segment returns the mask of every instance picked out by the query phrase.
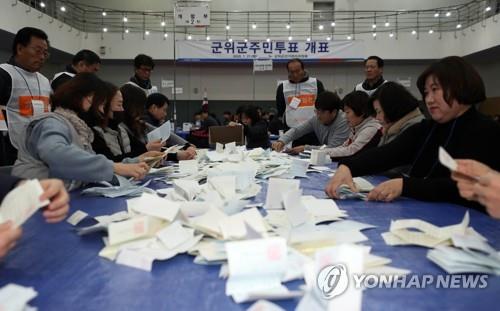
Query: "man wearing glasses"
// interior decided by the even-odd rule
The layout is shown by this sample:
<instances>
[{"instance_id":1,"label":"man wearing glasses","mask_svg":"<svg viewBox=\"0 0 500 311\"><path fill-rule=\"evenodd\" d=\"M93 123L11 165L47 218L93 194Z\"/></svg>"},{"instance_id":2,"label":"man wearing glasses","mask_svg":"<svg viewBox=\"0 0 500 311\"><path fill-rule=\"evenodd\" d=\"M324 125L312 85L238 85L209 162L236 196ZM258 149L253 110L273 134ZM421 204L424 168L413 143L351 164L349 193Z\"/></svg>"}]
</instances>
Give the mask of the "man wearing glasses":
<instances>
[{"instance_id":1,"label":"man wearing glasses","mask_svg":"<svg viewBox=\"0 0 500 311\"><path fill-rule=\"evenodd\" d=\"M128 83L143 89L147 96L153 93L158 93L158 88L152 85L150 78L155 65L153 60L150 56L143 54L138 54L134 59L135 75L129 79L131 80Z\"/></svg>"},{"instance_id":2,"label":"man wearing glasses","mask_svg":"<svg viewBox=\"0 0 500 311\"><path fill-rule=\"evenodd\" d=\"M49 99L51 92L51 88L49 80L39 72L42 67L49 56L49 43L47 34L39 29L30 27L26 27L19 30L16 35L12 47L12 56L8 62L0 65L0 104L2 111L6 109L6 116L11 146L9 143L5 132L1 134L3 154L5 158L1 160L3 165L12 164L17 157L17 148L22 142L22 134L25 124L28 123L30 118L39 114L50 111L50 104Z\"/></svg>"}]
</instances>

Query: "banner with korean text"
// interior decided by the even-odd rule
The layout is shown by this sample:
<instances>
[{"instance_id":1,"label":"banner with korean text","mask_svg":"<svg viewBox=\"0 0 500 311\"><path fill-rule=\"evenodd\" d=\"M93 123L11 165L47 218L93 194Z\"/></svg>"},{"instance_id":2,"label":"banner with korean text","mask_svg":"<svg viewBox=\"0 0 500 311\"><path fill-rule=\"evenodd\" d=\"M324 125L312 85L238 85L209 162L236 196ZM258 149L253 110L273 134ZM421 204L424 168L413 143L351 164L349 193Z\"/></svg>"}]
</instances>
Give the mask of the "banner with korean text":
<instances>
[{"instance_id":1,"label":"banner with korean text","mask_svg":"<svg viewBox=\"0 0 500 311\"><path fill-rule=\"evenodd\" d=\"M177 61L252 61L255 59L272 59L275 61L297 58L305 60L355 60L364 59L365 55L363 41L269 41L225 41L202 41L180 40L176 42L177 50Z\"/></svg>"}]
</instances>

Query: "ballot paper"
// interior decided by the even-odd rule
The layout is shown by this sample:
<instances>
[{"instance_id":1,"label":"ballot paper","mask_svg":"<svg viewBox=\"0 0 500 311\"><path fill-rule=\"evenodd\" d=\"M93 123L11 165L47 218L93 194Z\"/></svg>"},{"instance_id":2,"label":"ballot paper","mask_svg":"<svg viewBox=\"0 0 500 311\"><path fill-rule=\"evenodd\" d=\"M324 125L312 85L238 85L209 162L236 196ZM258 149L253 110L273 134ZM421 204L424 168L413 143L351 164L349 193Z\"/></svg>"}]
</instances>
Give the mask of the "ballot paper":
<instances>
[{"instance_id":1,"label":"ballot paper","mask_svg":"<svg viewBox=\"0 0 500 311\"><path fill-rule=\"evenodd\" d=\"M298 190L300 186L300 182L298 180L294 180L275 178L268 179L269 180L266 198L265 209L283 209L282 201L283 201L282 193L293 190Z\"/></svg>"},{"instance_id":2,"label":"ballot paper","mask_svg":"<svg viewBox=\"0 0 500 311\"><path fill-rule=\"evenodd\" d=\"M326 151L324 150L317 149L313 149L312 151L311 149L311 154L310 163L313 165L324 165L332 162L328 155Z\"/></svg>"},{"instance_id":3,"label":"ballot paper","mask_svg":"<svg viewBox=\"0 0 500 311\"><path fill-rule=\"evenodd\" d=\"M236 195L236 176L212 176L207 179L209 185L216 191L220 194L223 199L228 200L233 199Z\"/></svg>"},{"instance_id":4,"label":"ballot paper","mask_svg":"<svg viewBox=\"0 0 500 311\"><path fill-rule=\"evenodd\" d=\"M448 154L444 148L440 146L439 149L439 155L438 153L439 160L442 165L446 167L452 171L456 171L458 166L455 160Z\"/></svg>"},{"instance_id":5,"label":"ballot paper","mask_svg":"<svg viewBox=\"0 0 500 311\"><path fill-rule=\"evenodd\" d=\"M213 205L209 202L196 201L192 201L190 202L181 202L180 205L180 210L182 214L186 217L194 217L202 215L208 211L212 206Z\"/></svg>"},{"instance_id":6,"label":"ballot paper","mask_svg":"<svg viewBox=\"0 0 500 311\"><path fill-rule=\"evenodd\" d=\"M268 297L273 296L280 298L286 297L290 292L281 283L281 279L286 272L287 256L287 251L286 240L282 238L270 238L266 239L262 239L234 242L229 242L225 245L228 259L229 277L226 284L226 295L231 296L237 303L242 302L260 299L264 296Z\"/></svg>"},{"instance_id":7,"label":"ballot paper","mask_svg":"<svg viewBox=\"0 0 500 311\"><path fill-rule=\"evenodd\" d=\"M328 222L338 220L347 217L347 213L344 211L339 209L337 205L334 200L330 199L317 199L311 196L302 196L301 199L302 202L311 216L314 223L316 224L324 222Z\"/></svg>"},{"instance_id":8,"label":"ballot paper","mask_svg":"<svg viewBox=\"0 0 500 311\"><path fill-rule=\"evenodd\" d=\"M49 200L40 201L40 197L43 193L43 190L38 180L34 179L32 180L27 180L9 192L4 198L0 207L0 223L8 221L12 221L15 226L20 226L28 219L39 209L50 204Z\"/></svg>"},{"instance_id":9,"label":"ballot paper","mask_svg":"<svg viewBox=\"0 0 500 311\"><path fill-rule=\"evenodd\" d=\"M337 197L340 199L356 199L367 200L367 195L374 187L370 182L365 179L357 177L352 180L358 191L351 190L349 186L345 184L339 186L336 190Z\"/></svg>"},{"instance_id":10,"label":"ballot paper","mask_svg":"<svg viewBox=\"0 0 500 311\"><path fill-rule=\"evenodd\" d=\"M193 180L184 180L178 179L173 182L175 191L185 199L185 200L190 201L194 200L194 199L200 192L200 187L197 181Z\"/></svg>"},{"instance_id":11,"label":"ballot paper","mask_svg":"<svg viewBox=\"0 0 500 311\"><path fill-rule=\"evenodd\" d=\"M218 143L217 141L216 146L216 152L219 153L223 153L224 151L224 145L222 143Z\"/></svg>"},{"instance_id":12,"label":"ballot paper","mask_svg":"<svg viewBox=\"0 0 500 311\"><path fill-rule=\"evenodd\" d=\"M127 241L143 238L155 233L159 230L162 223L160 219L154 217L146 216L139 216L131 219L119 222L114 222L109 224L108 229L109 245L113 245Z\"/></svg>"},{"instance_id":13,"label":"ballot paper","mask_svg":"<svg viewBox=\"0 0 500 311\"><path fill-rule=\"evenodd\" d=\"M66 221L72 225L74 226L78 224L81 221L88 216L88 214L80 210L75 211L70 217L68 217Z\"/></svg>"},{"instance_id":14,"label":"ballot paper","mask_svg":"<svg viewBox=\"0 0 500 311\"><path fill-rule=\"evenodd\" d=\"M497 254L486 254L465 249L460 249L448 246L441 245L427 252L427 258L435 263L442 268L448 273L452 274L461 273L482 273L500 275L500 256Z\"/></svg>"},{"instance_id":15,"label":"ballot paper","mask_svg":"<svg viewBox=\"0 0 500 311\"><path fill-rule=\"evenodd\" d=\"M461 223L454 225L442 227L439 227L419 219L406 219L391 221L390 231L382 234L384 241L389 245L417 245L430 248L436 247L438 245L445 243L449 244L453 235L462 235L466 234L469 223L469 214L467 211Z\"/></svg>"},{"instance_id":16,"label":"ballot paper","mask_svg":"<svg viewBox=\"0 0 500 311\"><path fill-rule=\"evenodd\" d=\"M159 127L148 133L147 136L148 142L154 141L161 140L161 142L164 142L169 139L171 131L171 125L170 121L167 121L164 123Z\"/></svg>"},{"instance_id":17,"label":"ballot paper","mask_svg":"<svg viewBox=\"0 0 500 311\"><path fill-rule=\"evenodd\" d=\"M286 310L277 305L273 303L266 300L258 300L247 309L247 311L284 311Z\"/></svg>"},{"instance_id":18,"label":"ballot paper","mask_svg":"<svg viewBox=\"0 0 500 311\"><path fill-rule=\"evenodd\" d=\"M282 178L294 178L296 177L307 178L307 171L309 164L309 162L304 160L293 158L289 169L286 173L280 176Z\"/></svg>"},{"instance_id":19,"label":"ballot paper","mask_svg":"<svg viewBox=\"0 0 500 311\"><path fill-rule=\"evenodd\" d=\"M179 172L182 174L196 174L198 171L198 161L196 160L183 160L179 161Z\"/></svg>"},{"instance_id":20,"label":"ballot paper","mask_svg":"<svg viewBox=\"0 0 500 311\"><path fill-rule=\"evenodd\" d=\"M250 187L254 184L255 176L257 172L257 168L255 163L249 162L243 162L238 164L234 163L223 163L207 170L208 178L216 176L236 176L236 191L243 191Z\"/></svg>"},{"instance_id":21,"label":"ballot paper","mask_svg":"<svg viewBox=\"0 0 500 311\"><path fill-rule=\"evenodd\" d=\"M27 287L11 283L10 283L0 288L0 310L5 311L20 311L27 310L31 308L27 303L38 295L38 294L33 287Z\"/></svg>"},{"instance_id":22,"label":"ballot paper","mask_svg":"<svg viewBox=\"0 0 500 311\"><path fill-rule=\"evenodd\" d=\"M255 232L261 236L265 235L267 229L263 218L256 208L252 208L243 211L234 215L228 217L224 217L219 223L220 231L224 240L232 240L248 238L256 236ZM251 228L250 232L249 233L248 228Z\"/></svg>"},{"instance_id":23,"label":"ballot paper","mask_svg":"<svg viewBox=\"0 0 500 311\"><path fill-rule=\"evenodd\" d=\"M363 273L364 265L365 249L360 246L348 244L346 244L320 250L315 254L315 260L313 265L307 265L304 270L305 272L304 278L306 282L307 293L299 304L297 310L301 311L312 310L361 310L362 302L362 288L356 288L354 282L350 281L350 275ZM335 276L336 286L331 288L331 278Z\"/></svg>"},{"instance_id":24,"label":"ballot paper","mask_svg":"<svg viewBox=\"0 0 500 311\"><path fill-rule=\"evenodd\" d=\"M155 259L136 250L124 249L118 253L116 260L117 264L123 265L135 268L150 272L152 269L152 265L154 260Z\"/></svg>"},{"instance_id":25,"label":"ballot paper","mask_svg":"<svg viewBox=\"0 0 500 311\"><path fill-rule=\"evenodd\" d=\"M151 180L149 180L142 185L136 185L132 183L125 178L121 176L116 175L120 183L120 186L97 187L93 187L82 190L81 195L98 196L102 196L111 198L122 197L134 197L141 196L142 193L148 191L154 191L146 187L150 184Z\"/></svg>"},{"instance_id":26,"label":"ballot paper","mask_svg":"<svg viewBox=\"0 0 500 311\"><path fill-rule=\"evenodd\" d=\"M232 153L236 152L236 143L234 142L229 142L231 143L226 143L224 147L225 147L225 151L228 153Z\"/></svg>"},{"instance_id":27,"label":"ballot paper","mask_svg":"<svg viewBox=\"0 0 500 311\"><path fill-rule=\"evenodd\" d=\"M156 235L163 244L169 249L173 249L182 244L186 242L194 237L194 229L185 228L178 220L169 225L165 228L157 232Z\"/></svg>"},{"instance_id":28,"label":"ballot paper","mask_svg":"<svg viewBox=\"0 0 500 311\"><path fill-rule=\"evenodd\" d=\"M135 212L140 214L152 216L166 220L170 222L174 220L178 213L180 209L180 203L171 201L161 198L154 194L143 193L141 197L131 199L127 200L127 205L129 209Z\"/></svg>"},{"instance_id":29,"label":"ballot paper","mask_svg":"<svg viewBox=\"0 0 500 311\"><path fill-rule=\"evenodd\" d=\"M300 225L303 224L309 220L309 214L303 203L301 199L302 193L302 189L298 189L294 190L291 190L283 194L283 204L289 221L293 228Z\"/></svg>"},{"instance_id":30,"label":"ballot paper","mask_svg":"<svg viewBox=\"0 0 500 311\"><path fill-rule=\"evenodd\" d=\"M216 238L222 238L222 234L220 229L219 222L223 221L224 219L228 217L227 215L217 208L211 207L207 212L200 216L190 218L190 225L197 230L203 233Z\"/></svg>"}]
</instances>

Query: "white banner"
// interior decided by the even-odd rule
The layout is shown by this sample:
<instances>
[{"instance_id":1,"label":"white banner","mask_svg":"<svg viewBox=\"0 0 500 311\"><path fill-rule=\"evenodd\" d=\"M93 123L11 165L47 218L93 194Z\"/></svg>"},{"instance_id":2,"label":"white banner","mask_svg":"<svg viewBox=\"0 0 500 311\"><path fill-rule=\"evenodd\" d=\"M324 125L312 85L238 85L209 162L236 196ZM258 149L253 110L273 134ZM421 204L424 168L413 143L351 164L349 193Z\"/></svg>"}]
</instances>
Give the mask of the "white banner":
<instances>
[{"instance_id":1,"label":"white banner","mask_svg":"<svg viewBox=\"0 0 500 311\"><path fill-rule=\"evenodd\" d=\"M246 42L242 41L202 41L180 40L176 42L177 50L177 60L182 61L208 61L212 60L217 61L251 61L258 59L286 60L294 58L299 58L305 60L353 60L364 59L365 55L363 41L269 41L250 41Z\"/></svg>"}]
</instances>

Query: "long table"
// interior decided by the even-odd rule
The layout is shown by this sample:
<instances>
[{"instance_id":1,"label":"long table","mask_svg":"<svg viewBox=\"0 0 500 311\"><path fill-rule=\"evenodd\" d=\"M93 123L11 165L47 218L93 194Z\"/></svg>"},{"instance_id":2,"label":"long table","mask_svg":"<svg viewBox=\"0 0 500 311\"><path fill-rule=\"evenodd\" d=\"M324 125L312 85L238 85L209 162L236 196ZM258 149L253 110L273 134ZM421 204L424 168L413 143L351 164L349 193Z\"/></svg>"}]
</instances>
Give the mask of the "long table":
<instances>
[{"instance_id":1,"label":"long table","mask_svg":"<svg viewBox=\"0 0 500 311\"><path fill-rule=\"evenodd\" d=\"M21 285L34 287L40 294L30 303L41 311L49 310L246 310L251 303L237 304L225 295L225 280L218 279L219 267L193 264L193 256L179 255L167 261L155 262L151 273L119 265L97 256L103 245L101 232L81 237L75 234L71 225L65 222L53 225L46 224L39 212L23 226L23 236L16 248L0 263L0 286L13 282ZM411 270L415 274L447 275L444 271L426 258L427 249L414 246L391 247L385 244L380 234L388 230L391 219L419 218L440 226L460 223L467 208L453 204L431 203L402 198L392 203L367 202L350 200L337 201L338 206L347 211L351 219L375 225L377 228L364 231L370 240L363 244L373 247L371 253L392 259L392 266ZM495 309L500 296L500 277L488 276L488 287L481 289L446 289L430 287L423 289L366 289L363 294L363 310L418 310L439 309L468 310ZM84 197L72 192L71 211L82 210L93 216L109 214L126 209L125 198L116 199ZM500 222L478 211L469 210L472 227L487 238L495 249L500 249ZM325 173L309 173L310 179L301 179L301 188L308 194L321 198L325 196L323 189L328 177ZM293 310L298 302L297 298L275 302L286 310ZM266 185L256 198L255 202L264 202L266 191ZM285 284L295 288L303 282L295 281ZM374 183L381 182L379 177L367 177Z\"/></svg>"}]
</instances>

